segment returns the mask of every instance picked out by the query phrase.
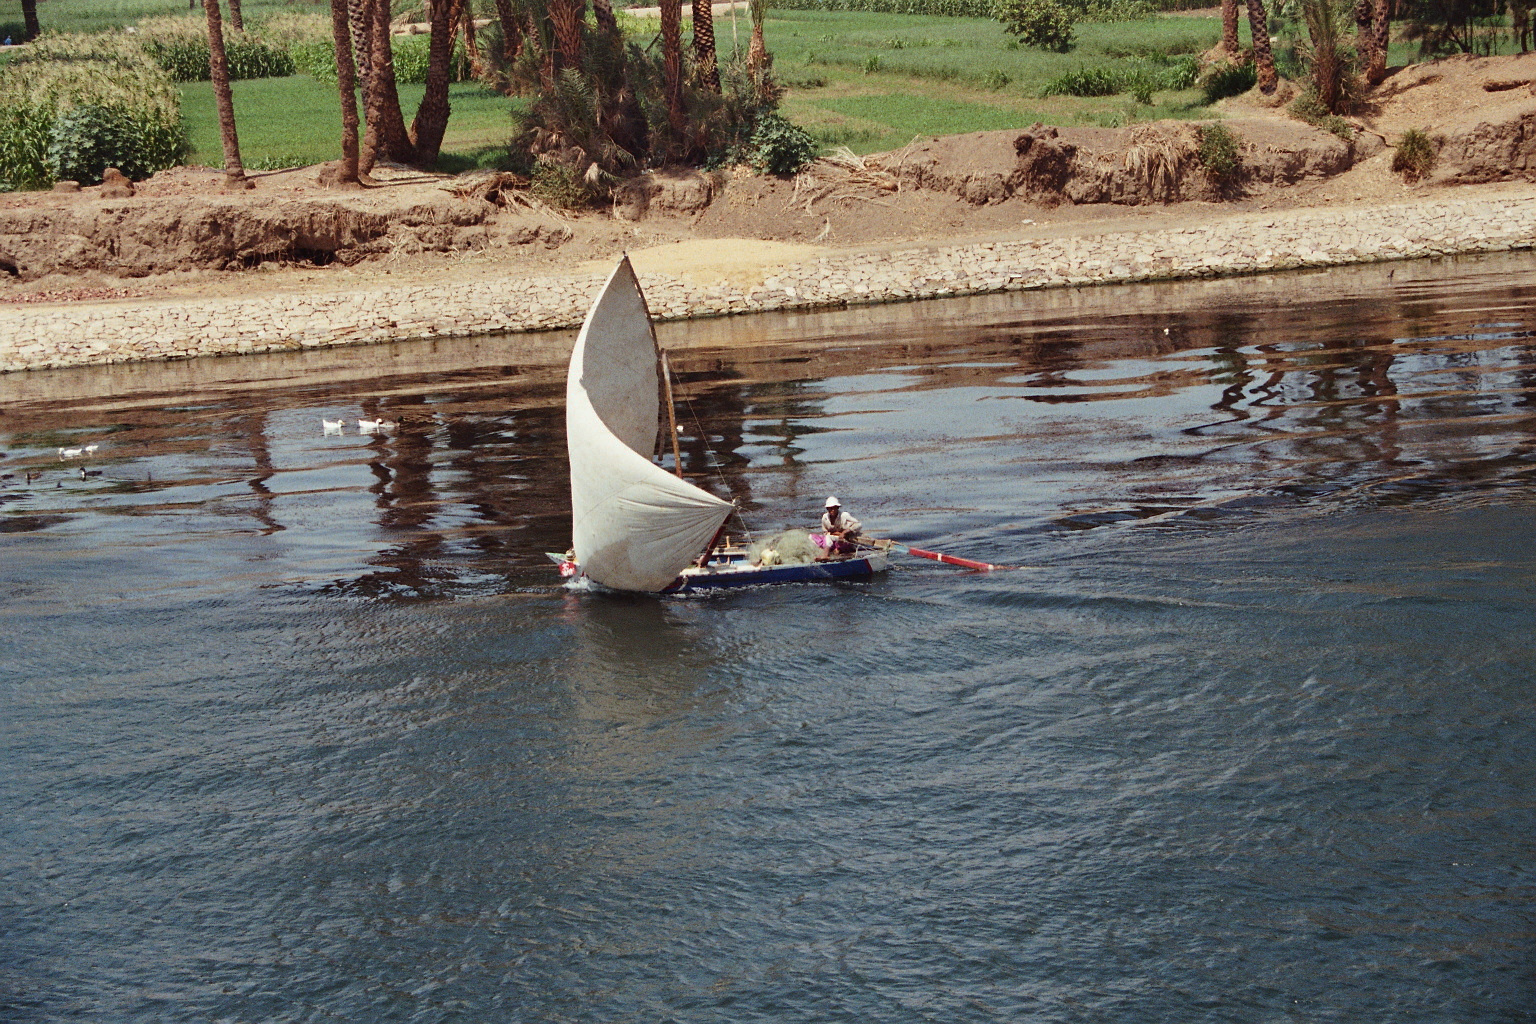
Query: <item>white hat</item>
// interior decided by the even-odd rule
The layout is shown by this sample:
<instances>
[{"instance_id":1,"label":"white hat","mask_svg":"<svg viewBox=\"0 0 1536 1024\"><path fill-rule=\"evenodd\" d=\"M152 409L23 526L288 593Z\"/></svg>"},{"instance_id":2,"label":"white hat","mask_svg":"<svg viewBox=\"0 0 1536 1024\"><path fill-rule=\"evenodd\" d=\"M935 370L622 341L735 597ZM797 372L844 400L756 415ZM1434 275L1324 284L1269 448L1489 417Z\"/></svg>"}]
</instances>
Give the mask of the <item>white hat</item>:
<instances>
[{"instance_id":1,"label":"white hat","mask_svg":"<svg viewBox=\"0 0 1536 1024\"><path fill-rule=\"evenodd\" d=\"M840 507L840 503L835 496L829 496L824 504L824 507Z\"/></svg>"}]
</instances>

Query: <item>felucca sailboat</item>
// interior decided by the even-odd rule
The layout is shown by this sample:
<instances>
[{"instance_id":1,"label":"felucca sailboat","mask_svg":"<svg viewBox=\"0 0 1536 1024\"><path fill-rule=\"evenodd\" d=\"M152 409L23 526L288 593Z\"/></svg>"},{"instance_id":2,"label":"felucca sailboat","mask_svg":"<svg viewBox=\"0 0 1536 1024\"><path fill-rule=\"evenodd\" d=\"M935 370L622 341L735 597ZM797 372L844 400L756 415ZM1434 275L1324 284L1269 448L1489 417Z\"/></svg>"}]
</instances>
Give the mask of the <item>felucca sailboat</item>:
<instances>
[{"instance_id":1,"label":"felucca sailboat","mask_svg":"<svg viewBox=\"0 0 1536 1024\"><path fill-rule=\"evenodd\" d=\"M590 309L574 346L567 377L567 436L572 492L573 546L566 555L551 555L566 576L582 577L613 590L670 593L706 588L868 576L887 567L885 551L860 551L849 557L801 564L765 564L743 549L715 549L735 505L686 481L652 461L660 425L659 352L648 309L637 278L627 256L620 261Z\"/></svg>"}]
</instances>

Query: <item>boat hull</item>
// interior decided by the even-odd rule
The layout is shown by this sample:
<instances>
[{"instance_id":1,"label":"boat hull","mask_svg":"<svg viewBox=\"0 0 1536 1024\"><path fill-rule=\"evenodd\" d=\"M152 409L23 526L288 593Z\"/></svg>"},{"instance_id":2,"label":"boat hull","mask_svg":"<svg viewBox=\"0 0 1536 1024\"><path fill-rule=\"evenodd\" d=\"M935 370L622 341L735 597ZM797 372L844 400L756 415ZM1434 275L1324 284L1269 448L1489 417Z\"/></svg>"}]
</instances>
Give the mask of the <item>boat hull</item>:
<instances>
[{"instance_id":1,"label":"boat hull","mask_svg":"<svg viewBox=\"0 0 1536 1024\"><path fill-rule=\"evenodd\" d=\"M874 552L860 557L795 565L755 566L728 563L723 565L713 564L703 569L687 569L664 593L674 594L705 590L833 580L867 578L887 568L888 560L884 552Z\"/></svg>"}]
</instances>

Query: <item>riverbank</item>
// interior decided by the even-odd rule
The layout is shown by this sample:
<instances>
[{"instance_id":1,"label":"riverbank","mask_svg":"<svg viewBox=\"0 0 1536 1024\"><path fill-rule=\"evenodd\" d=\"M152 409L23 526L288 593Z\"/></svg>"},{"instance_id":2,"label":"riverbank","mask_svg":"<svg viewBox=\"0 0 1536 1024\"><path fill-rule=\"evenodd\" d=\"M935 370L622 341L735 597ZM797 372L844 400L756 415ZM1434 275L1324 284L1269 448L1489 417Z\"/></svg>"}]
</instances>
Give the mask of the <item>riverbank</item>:
<instances>
[{"instance_id":1,"label":"riverbank","mask_svg":"<svg viewBox=\"0 0 1536 1024\"><path fill-rule=\"evenodd\" d=\"M674 320L792 309L816 309L981 293L1228 275L1529 248L1536 244L1536 185L1515 184L1421 194L1410 201L1335 207L1227 212L1212 206L1198 222L1186 216L1157 227L1128 216L1084 224L1032 224L967 240L837 247L725 239L684 240L631 251L656 319ZM498 273L495 265L480 265L474 272L395 284L383 273L328 289L274 290L212 297L184 296L104 302L0 306L0 372L577 327L612 263L608 260L584 260L537 273Z\"/></svg>"}]
</instances>

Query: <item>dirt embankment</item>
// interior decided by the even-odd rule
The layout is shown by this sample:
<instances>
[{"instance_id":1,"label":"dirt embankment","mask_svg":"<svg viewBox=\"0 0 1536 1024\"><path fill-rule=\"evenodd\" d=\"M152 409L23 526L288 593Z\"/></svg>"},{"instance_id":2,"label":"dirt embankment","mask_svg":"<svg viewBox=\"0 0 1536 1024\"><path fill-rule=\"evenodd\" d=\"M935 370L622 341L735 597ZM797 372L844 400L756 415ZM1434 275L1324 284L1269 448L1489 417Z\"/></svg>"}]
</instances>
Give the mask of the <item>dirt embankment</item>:
<instances>
[{"instance_id":1,"label":"dirt embankment","mask_svg":"<svg viewBox=\"0 0 1536 1024\"><path fill-rule=\"evenodd\" d=\"M1197 160L1198 130L1186 122L1159 122L1122 129L1042 127L919 140L899 151L867 157L834 156L790 182L743 173L651 173L620 188L611 212L571 218L521 201L508 178L485 175L450 179L385 168L378 187L349 192L323 188L314 168L262 175L251 192L225 193L216 172L184 167L131 186L124 183L70 192L0 195L0 302L163 294L176 289L235 293L255 286L227 273L210 285L209 272L264 270L408 274L440 272L445 255L514 268L605 257L621 249L691 238L738 238L843 244L981 235L1056 223L1064 233L1076 222L1154 210L1196 221L1209 214L1209 203L1264 208L1398 199L1407 187L1390 171L1391 145L1406 128L1426 129L1438 145L1439 165L1420 189L1508 180L1536 180L1536 54L1501 58L1455 58L1398 70L1367 97L1353 142L1295 121L1256 96L1224 101L1225 124L1241 139L1241 172L1224 187L1212 183Z\"/></svg>"}]
</instances>

